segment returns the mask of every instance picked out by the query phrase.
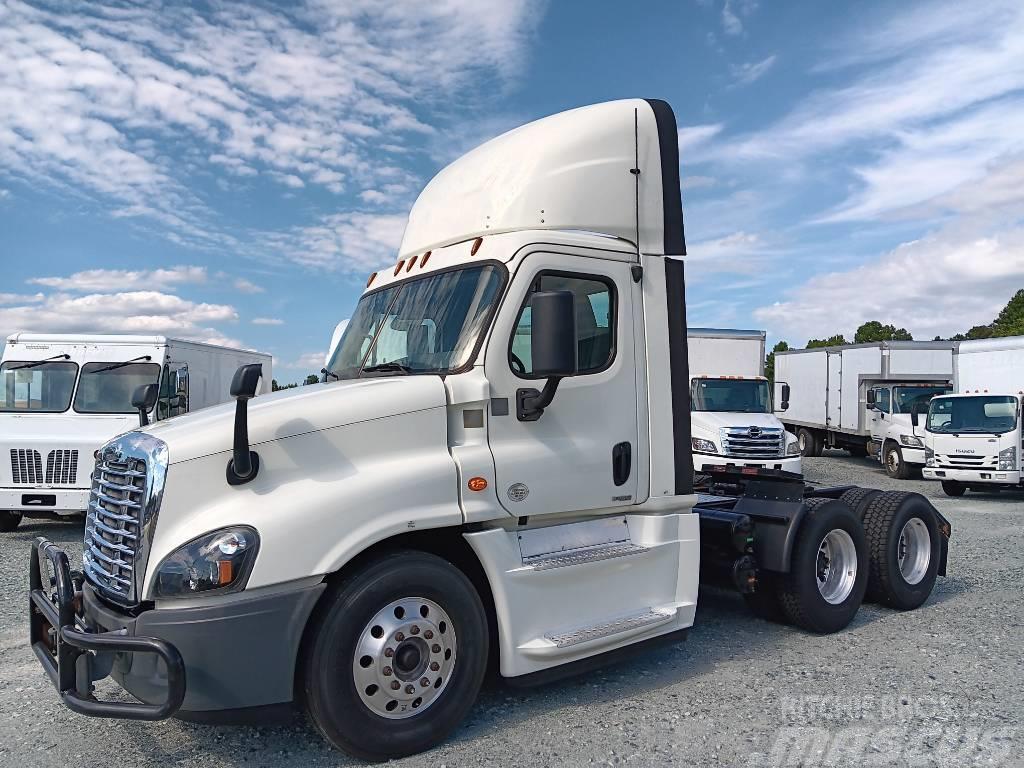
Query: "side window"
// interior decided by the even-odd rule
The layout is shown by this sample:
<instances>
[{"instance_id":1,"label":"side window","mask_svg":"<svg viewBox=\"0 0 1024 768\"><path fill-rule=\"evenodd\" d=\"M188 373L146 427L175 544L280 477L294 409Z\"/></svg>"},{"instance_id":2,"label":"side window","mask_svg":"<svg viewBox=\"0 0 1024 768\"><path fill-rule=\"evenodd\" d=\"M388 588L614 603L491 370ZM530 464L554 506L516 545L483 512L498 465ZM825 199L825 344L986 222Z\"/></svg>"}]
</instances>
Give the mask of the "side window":
<instances>
[{"instance_id":1,"label":"side window","mask_svg":"<svg viewBox=\"0 0 1024 768\"><path fill-rule=\"evenodd\" d=\"M159 395L157 406L157 419L162 420L187 412L189 391L188 370L187 364L182 364L173 369L165 363L161 377Z\"/></svg>"},{"instance_id":2,"label":"side window","mask_svg":"<svg viewBox=\"0 0 1024 768\"><path fill-rule=\"evenodd\" d=\"M605 369L611 364L614 354L615 323L617 310L614 286L610 280L600 277L548 272L540 274L535 280L530 293L520 312L509 346L509 362L512 369L518 376L532 378L531 342L532 334L530 296L539 291L571 291L575 299L578 365L578 374L594 373Z\"/></svg>"},{"instance_id":3,"label":"side window","mask_svg":"<svg viewBox=\"0 0 1024 768\"><path fill-rule=\"evenodd\" d=\"M876 403L877 409L884 413L890 413L890 389L886 388L880 388L876 390Z\"/></svg>"}]
</instances>

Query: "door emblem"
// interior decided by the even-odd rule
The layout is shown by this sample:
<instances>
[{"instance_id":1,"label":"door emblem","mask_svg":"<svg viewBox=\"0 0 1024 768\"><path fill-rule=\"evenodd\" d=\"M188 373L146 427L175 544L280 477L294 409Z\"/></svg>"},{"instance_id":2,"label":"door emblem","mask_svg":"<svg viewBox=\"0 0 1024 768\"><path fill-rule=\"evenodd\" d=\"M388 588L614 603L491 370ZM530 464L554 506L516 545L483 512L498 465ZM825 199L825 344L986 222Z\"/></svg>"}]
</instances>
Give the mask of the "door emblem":
<instances>
[{"instance_id":1,"label":"door emblem","mask_svg":"<svg viewBox=\"0 0 1024 768\"><path fill-rule=\"evenodd\" d=\"M514 502L521 502L525 500L529 494L529 489L524 483L515 483L508 488L507 495L510 500Z\"/></svg>"}]
</instances>

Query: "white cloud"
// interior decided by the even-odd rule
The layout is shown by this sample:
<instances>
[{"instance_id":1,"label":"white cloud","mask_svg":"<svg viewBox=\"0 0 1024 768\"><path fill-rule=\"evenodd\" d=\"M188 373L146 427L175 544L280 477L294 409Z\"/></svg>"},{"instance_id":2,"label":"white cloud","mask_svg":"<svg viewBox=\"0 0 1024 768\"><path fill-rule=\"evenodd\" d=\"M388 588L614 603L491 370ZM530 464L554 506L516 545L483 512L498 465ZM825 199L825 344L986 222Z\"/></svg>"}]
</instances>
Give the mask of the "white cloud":
<instances>
[{"instance_id":1,"label":"white cloud","mask_svg":"<svg viewBox=\"0 0 1024 768\"><path fill-rule=\"evenodd\" d=\"M755 309L754 317L778 336L799 344L810 338L841 332L849 339L863 321L876 320L907 328L917 339L930 339L936 335L949 336L979 324L991 322L1000 308L1024 283L1024 229L1015 229L996 236L973 236L949 230L904 244L886 254L853 268L815 276L790 291L784 300Z\"/></svg>"},{"instance_id":2,"label":"white cloud","mask_svg":"<svg viewBox=\"0 0 1024 768\"><path fill-rule=\"evenodd\" d=\"M112 291L119 292L143 289L157 290L173 285L202 283L206 281L207 275L206 268L198 266L177 266L166 269L146 270L130 270L96 269L81 271L66 277L45 277L28 279L28 283L62 291L81 292L101 292Z\"/></svg>"},{"instance_id":3,"label":"white cloud","mask_svg":"<svg viewBox=\"0 0 1024 768\"><path fill-rule=\"evenodd\" d=\"M678 142L679 150L682 155L704 145L717 135L718 135L724 126L721 124L702 124L704 125L684 126L678 130Z\"/></svg>"},{"instance_id":4,"label":"white cloud","mask_svg":"<svg viewBox=\"0 0 1024 768\"><path fill-rule=\"evenodd\" d=\"M316 352L309 352L302 354L299 358L289 363L284 367L295 368L318 372L324 365L325 351L318 351Z\"/></svg>"},{"instance_id":5,"label":"white cloud","mask_svg":"<svg viewBox=\"0 0 1024 768\"><path fill-rule=\"evenodd\" d=\"M771 55L757 62L749 62L731 67L734 86L748 85L758 80L766 74L774 65L777 59L777 55Z\"/></svg>"},{"instance_id":6,"label":"white cloud","mask_svg":"<svg viewBox=\"0 0 1024 768\"><path fill-rule=\"evenodd\" d=\"M14 304L29 304L41 302L44 298L44 294L40 293L30 295L10 293L0 293L0 306L4 306Z\"/></svg>"},{"instance_id":7,"label":"white cloud","mask_svg":"<svg viewBox=\"0 0 1024 768\"><path fill-rule=\"evenodd\" d=\"M681 187L683 191L716 186L718 182L714 177L698 175L684 176L681 181Z\"/></svg>"},{"instance_id":8,"label":"white cloud","mask_svg":"<svg viewBox=\"0 0 1024 768\"><path fill-rule=\"evenodd\" d=\"M251 320L252 325L269 326L279 326L284 324L283 320L278 318L260 317L256 317Z\"/></svg>"},{"instance_id":9,"label":"white cloud","mask_svg":"<svg viewBox=\"0 0 1024 768\"><path fill-rule=\"evenodd\" d=\"M750 16L758 7L756 0L725 0L722 10L721 19L723 30L727 35L736 36L743 34L744 30L743 19Z\"/></svg>"},{"instance_id":10,"label":"white cloud","mask_svg":"<svg viewBox=\"0 0 1024 768\"><path fill-rule=\"evenodd\" d=\"M351 272L372 271L395 262L406 222L406 213L379 214L363 212L348 212L326 216L316 225L300 228L285 234L271 233L266 236L287 258L302 265L334 271Z\"/></svg>"},{"instance_id":11,"label":"white cloud","mask_svg":"<svg viewBox=\"0 0 1024 768\"><path fill-rule=\"evenodd\" d=\"M262 293L266 290L262 287L245 278L238 277L233 282L234 288L240 292L246 294L257 294Z\"/></svg>"}]
</instances>

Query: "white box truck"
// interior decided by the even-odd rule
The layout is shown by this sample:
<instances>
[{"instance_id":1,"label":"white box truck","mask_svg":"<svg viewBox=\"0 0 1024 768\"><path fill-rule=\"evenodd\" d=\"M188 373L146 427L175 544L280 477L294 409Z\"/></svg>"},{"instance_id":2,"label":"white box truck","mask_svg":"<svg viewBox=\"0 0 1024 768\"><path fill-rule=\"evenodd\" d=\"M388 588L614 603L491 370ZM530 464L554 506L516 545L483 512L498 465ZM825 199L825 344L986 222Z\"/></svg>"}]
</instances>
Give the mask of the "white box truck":
<instances>
[{"instance_id":1,"label":"white box truck","mask_svg":"<svg viewBox=\"0 0 1024 768\"><path fill-rule=\"evenodd\" d=\"M765 375L765 330L690 328L688 332L689 363L691 375L691 439L695 471L700 473L705 466L730 464L749 467L764 467L801 473L799 446L796 437L787 431L774 412L771 387Z\"/></svg>"},{"instance_id":2,"label":"white box truck","mask_svg":"<svg viewBox=\"0 0 1024 768\"><path fill-rule=\"evenodd\" d=\"M1023 480L1024 443L1021 426L1022 404L1024 400L1024 336L959 342L955 357L955 393L936 398L930 401L924 426L926 464L923 477L941 481L944 492L951 496L962 496L968 489L987 490L1021 487Z\"/></svg>"},{"instance_id":3,"label":"white box truck","mask_svg":"<svg viewBox=\"0 0 1024 768\"><path fill-rule=\"evenodd\" d=\"M0 531L12 531L25 515L84 515L93 497L91 472L94 452L112 437L139 426L140 416L131 399L139 385L158 384L158 398L147 420L159 421L229 400L229 383L239 365L256 362L265 363L268 374L263 389L269 388L271 357L266 354L158 336L17 333L8 337L0 365Z\"/></svg>"},{"instance_id":4,"label":"white box truck","mask_svg":"<svg viewBox=\"0 0 1024 768\"><path fill-rule=\"evenodd\" d=\"M889 477L905 479L925 464L923 435L915 434L909 415L915 403L927 404L932 396L950 391L953 377L953 342L891 341L780 352L776 354L775 382L777 391L785 384L790 388L789 409L779 417L790 431L795 432L803 456L820 456L824 448L843 448L855 456L873 455L881 460Z\"/></svg>"},{"instance_id":5,"label":"white box truck","mask_svg":"<svg viewBox=\"0 0 1024 768\"><path fill-rule=\"evenodd\" d=\"M726 580L763 611L814 632L837 632L853 618L869 586L877 599L901 610L920 607L945 569L949 524L921 495L846 488L811 489L790 473L755 467L715 467L715 491L732 494L699 503L693 485L678 139L674 114L665 102L633 99L585 107L531 123L480 146L434 176L414 204L395 265L372 276L328 365L328 382L257 398L260 366L243 366L232 381L235 406L219 406L127 433L100 449L95 475L103 526L87 530L83 573L73 572L63 550L41 538L31 548L29 633L32 647L66 706L98 717L219 719L289 707L299 700L329 742L361 758L381 760L422 751L446 738L470 711L491 658L504 677L532 683L607 661L603 654L683 632L694 623L700 578ZM140 701L99 701L91 684L109 675Z\"/></svg>"}]
</instances>

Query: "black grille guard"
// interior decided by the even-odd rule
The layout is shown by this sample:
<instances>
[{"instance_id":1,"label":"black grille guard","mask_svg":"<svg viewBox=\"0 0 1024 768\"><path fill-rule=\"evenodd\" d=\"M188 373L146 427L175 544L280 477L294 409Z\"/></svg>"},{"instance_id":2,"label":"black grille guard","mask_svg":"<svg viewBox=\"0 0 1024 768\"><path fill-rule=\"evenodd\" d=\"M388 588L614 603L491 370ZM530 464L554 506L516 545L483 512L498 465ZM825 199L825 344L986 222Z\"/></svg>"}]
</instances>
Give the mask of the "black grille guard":
<instances>
[{"instance_id":1,"label":"black grille guard","mask_svg":"<svg viewBox=\"0 0 1024 768\"><path fill-rule=\"evenodd\" d=\"M67 707L77 713L89 716L141 720L161 720L174 715L182 705L186 690L185 669L182 657L174 646L158 638L129 636L120 632L91 632L79 621L77 607L81 605L80 590L81 577L73 578L65 551L40 536L33 542L30 560L29 624L31 647ZM159 704L97 701L92 692L92 671L92 657L98 653L154 653L164 662L167 674L167 697ZM52 566L54 575L50 577L48 563ZM49 583L44 586L44 573Z\"/></svg>"}]
</instances>

